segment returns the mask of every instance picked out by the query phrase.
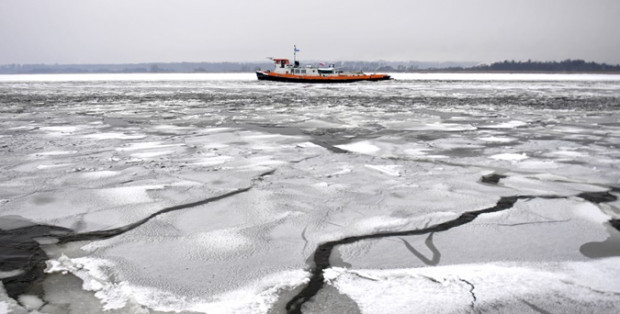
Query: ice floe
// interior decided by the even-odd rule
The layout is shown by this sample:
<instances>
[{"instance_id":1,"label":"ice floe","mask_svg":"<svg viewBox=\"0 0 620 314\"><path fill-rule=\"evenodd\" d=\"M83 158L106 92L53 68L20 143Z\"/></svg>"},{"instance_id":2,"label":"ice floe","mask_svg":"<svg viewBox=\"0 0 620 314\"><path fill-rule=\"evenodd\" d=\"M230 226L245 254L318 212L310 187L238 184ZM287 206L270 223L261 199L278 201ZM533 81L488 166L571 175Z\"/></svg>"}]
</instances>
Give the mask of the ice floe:
<instances>
[{"instance_id":1,"label":"ice floe","mask_svg":"<svg viewBox=\"0 0 620 314\"><path fill-rule=\"evenodd\" d=\"M507 312L552 311L586 312L591 310L589 302L597 302L597 308L606 311L614 311L620 304L617 296L620 291L620 286L610 280L605 271L615 269L614 263L619 263L618 257L591 262L535 263L516 264L506 263L474 264L394 270L351 270L340 268L331 268L326 270L326 280L340 291L354 299L363 313L393 313L416 312L421 308L429 312L462 312L491 310Z\"/></svg>"},{"instance_id":2,"label":"ice floe","mask_svg":"<svg viewBox=\"0 0 620 314\"><path fill-rule=\"evenodd\" d=\"M307 281L307 272L300 270L270 274L239 289L212 296L199 298L195 297L190 298L165 291L144 286L133 285L125 281L117 282L113 281L115 264L104 260L89 258L77 258L71 259L63 255L56 260L47 261L46 273L54 273L73 274L83 280L83 289L95 292L95 296L101 300L104 310L117 310L134 306L144 306L155 311L197 311L207 313L266 313L278 299L280 293L284 290L289 290Z\"/></svg>"}]
</instances>

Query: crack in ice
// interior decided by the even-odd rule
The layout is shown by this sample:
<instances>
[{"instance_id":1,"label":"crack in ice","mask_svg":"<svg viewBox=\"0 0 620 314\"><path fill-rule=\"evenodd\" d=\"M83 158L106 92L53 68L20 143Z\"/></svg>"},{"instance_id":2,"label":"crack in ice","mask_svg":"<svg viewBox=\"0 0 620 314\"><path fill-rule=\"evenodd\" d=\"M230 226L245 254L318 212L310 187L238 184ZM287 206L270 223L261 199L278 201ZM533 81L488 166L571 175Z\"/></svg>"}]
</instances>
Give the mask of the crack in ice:
<instances>
[{"instance_id":1,"label":"crack in ice","mask_svg":"<svg viewBox=\"0 0 620 314\"><path fill-rule=\"evenodd\" d=\"M165 208L138 221L118 228L80 233L62 236L58 237L59 243L63 243L87 240L97 240L110 238L124 233L134 229L144 224L153 218L166 213L179 210L203 205L245 192L249 191L252 187L247 187L245 188L241 188L227 193L197 201Z\"/></svg>"},{"instance_id":2,"label":"crack in ice","mask_svg":"<svg viewBox=\"0 0 620 314\"><path fill-rule=\"evenodd\" d=\"M564 220L554 220L540 221L528 222L514 223L510 224L504 223L498 223L494 225L510 227L517 226L528 225L539 224L543 224L562 223L571 221L571 219L566 219Z\"/></svg>"},{"instance_id":3,"label":"crack in ice","mask_svg":"<svg viewBox=\"0 0 620 314\"><path fill-rule=\"evenodd\" d=\"M304 288L286 304L286 309L288 313L302 313L301 309L303 305L317 294L324 286L324 270L331 267L329 259L332 251L337 246L343 244L349 244L363 240L388 237L401 236L418 235L445 231L468 223L472 221L481 214L495 212L505 210L510 208L520 199L529 199L533 196L511 196L507 197L501 197L493 207L463 213L458 218L428 227L423 229L417 229L401 231L389 231L366 235L354 236L347 237L340 240L326 242L319 245L313 255L314 267L310 270L311 274L310 280Z\"/></svg>"},{"instance_id":4,"label":"crack in ice","mask_svg":"<svg viewBox=\"0 0 620 314\"><path fill-rule=\"evenodd\" d=\"M325 283L324 271L331 267L330 259L331 253L336 246L344 244L349 244L364 240L400 236L418 235L446 231L456 227L470 223L480 215L487 213L497 212L509 209L519 200L529 200L538 198L545 199L566 199L572 196L546 195L517 195L500 197L495 206L479 210L466 212L460 215L458 218L420 229L407 230L403 231L388 231L371 234L355 236L351 236L338 240L324 242L318 246L313 255L314 264L310 269L311 274L310 279L301 291L290 300L286 305L286 312L295 314L302 313L302 306L313 298L323 287ZM594 203L609 202L617 200L616 196L607 191L605 192L583 192L575 196ZM493 175L490 179L481 179L481 181L494 184L499 181L502 177L501 175ZM471 292L475 302L477 297L473 293L473 285L465 280L461 280L467 283L472 287ZM618 222L613 219L609 221L615 228ZM612 186L611 191L617 192L618 188ZM472 301L472 311L474 304Z\"/></svg>"},{"instance_id":5,"label":"crack in ice","mask_svg":"<svg viewBox=\"0 0 620 314\"><path fill-rule=\"evenodd\" d=\"M14 298L30 290L33 284L39 281L45 276L43 272L45 262L49 258L34 239L44 237L56 238L59 244L78 241L106 239L117 236L141 226L153 218L166 213L203 205L217 201L252 190L253 186L237 189L223 194L192 202L164 208L136 222L118 228L80 233L76 233L69 229L60 227L43 225L35 225L9 230L0 230L0 244L19 253L19 258L0 260L2 268L10 267L24 271L11 277L1 278L7 292L10 297ZM264 177L275 173L275 168L253 178L251 182L261 181ZM0 256L5 259L8 257Z\"/></svg>"},{"instance_id":6,"label":"crack in ice","mask_svg":"<svg viewBox=\"0 0 620 314\"><path fill-rule=\"evenodd\" d=\"M544 314L551 314L550 312L546 311L535 305L522 299L519 299L521 302L525 304L533 310L539 313Z\"/></svg>"},{"instance_id":7,"label":"crack in ice","mask_svg":"<svg viewBox=\"0 0 620 314\"><path fill-rule=\"evenodd\" d=\"M432 258L428 258L421 253L417 250L407 241L400 237L400 239L404 244L408 250L424 263L427 265L434 266L439 264L441 258L441 254L434 244L433 241L433 237L434 233L430 233L426 240L425 239L425 244L432 254Z\"/></svg>"},{"instance_id":8,"label":"crack in ice","mask_svg":"<svg viewBox=\"0 0 620 314\"><path fill-rule=\"evenodd\" d=\"M474 311L475 309L475 304L477 300L477 298L474 291L475 290L475 286L469 281L458 277L459 281L466 283L470 288L469 291L473 299L471 303L470 304L471 310Z\"/></svg>"}]
</instances>

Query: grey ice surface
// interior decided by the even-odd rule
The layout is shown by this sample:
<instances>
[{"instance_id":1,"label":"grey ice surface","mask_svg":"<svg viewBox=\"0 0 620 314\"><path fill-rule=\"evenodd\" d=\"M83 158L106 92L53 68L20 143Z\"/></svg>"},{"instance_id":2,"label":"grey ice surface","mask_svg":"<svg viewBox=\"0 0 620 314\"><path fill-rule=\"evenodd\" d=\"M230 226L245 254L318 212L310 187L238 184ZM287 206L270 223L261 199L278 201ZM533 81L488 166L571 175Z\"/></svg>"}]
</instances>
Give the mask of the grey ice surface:
<instances>
[{"instance_id":1,"label":"grey ice surface","mask_svg":"<svg viewBox=\"0 0 620 314\"><path fill-rule=\"evenodd\" d=\"M40 294L16 300L0 294L0 309L26 309L44 301L37 310L58 313L81 311L123 313L170 311L221 313L283 313L285 304L308 280L314 249L323 242L380 232L418 229L451 220L466 212L492 207L502 196L526 196L509 209L481 215L472 222L445 232L359 241L334 248L324 287L303 309L307 313L486 312L554 312L567 310L605 312L620 310L620 252L620 234L608 221L620 218L620 201L592 202L577 195L586 192L608 192L618 198L620 181L620 76L499 76L477 75L447 77L404 76L395 81L341 85L305 85L258 82L251 76L204 75L200 76L57 76L0 77L0 228L8 230L34 224L64 227L80 233L124 227L168 207L200 201L242 189L248 189L222 199L161 214L126 232L110 238L58 244L40 239L50 258ZM506 176L495 183L481 182L490 173Z\"/></svg>"}]
</instances>

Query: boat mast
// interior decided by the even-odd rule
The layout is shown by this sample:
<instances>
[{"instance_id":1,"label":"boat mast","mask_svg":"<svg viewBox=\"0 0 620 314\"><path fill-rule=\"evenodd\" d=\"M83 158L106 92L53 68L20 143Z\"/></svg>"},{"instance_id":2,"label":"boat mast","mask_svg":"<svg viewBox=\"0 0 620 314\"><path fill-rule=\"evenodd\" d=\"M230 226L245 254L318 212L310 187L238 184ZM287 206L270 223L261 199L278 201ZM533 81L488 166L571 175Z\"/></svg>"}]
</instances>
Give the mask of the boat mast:
<instances>
[{"instance_id":1,"label":"boat mast","mask_svg":"<svg viewBox=\"0 0 620 314\"><path fill-rule=\"evenodd\" d=\"M294 63L293 63L295 67L296 61L296 53L300 51L300 49L299 51L296 47L296 44L294 44Z\"/></svg>"}]
</instances>

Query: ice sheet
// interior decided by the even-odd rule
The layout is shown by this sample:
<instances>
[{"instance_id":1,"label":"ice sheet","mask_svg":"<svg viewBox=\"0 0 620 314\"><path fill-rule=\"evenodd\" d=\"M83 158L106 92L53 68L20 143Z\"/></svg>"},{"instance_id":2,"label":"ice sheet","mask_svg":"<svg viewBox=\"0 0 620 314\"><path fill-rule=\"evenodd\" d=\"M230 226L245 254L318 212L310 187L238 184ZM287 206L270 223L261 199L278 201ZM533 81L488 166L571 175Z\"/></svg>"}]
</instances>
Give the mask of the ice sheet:
<instances>
[{"instance_id":1,"label":"ice sheet","mask_svg":"<svg viewBox=\"0 0 620 314\"><path fill-rule=\"evenodd\" d=\"M483 214L462 226L432 234L368 239L334 247L326 273L329 287L321 290L303 309L322 313L343 306L352 311L398 313L413 311L554 311L553 302L567 302L566 310L592 308L600 313L617 310L618 251L618 232L609 220L619 217L620 153L620 75L398 74L394 81L338 85L316 85L258 82L252 74L152 75L77 75L0 77L0 161L0 225L12 230L39 224L63 227L90 238L57 246L52 238L40 239L49 255L49 274L44 279L43 308L72 308L62 304L73 295L91 296L88 312L184 311L216 313L283 313L285 304L308 283L315 249L322 243L383 232L420 230L495 206L504 197L519 197L510 208ZM117 230L142 220L139 226L99 239L91 232ZM56 285L76 275L82 293ZM0 308L15 309L11 298L0 296ZM10 268L0 274L5 277L25 273ZM26 297L24 302L35 306L36 300Z\"/></svg>"},{"instance_id":2,"label":"ice sheet","mask_svg":"<svg viewBox=\"0 0 620 314\"><path fill-rule=\"evenodd\" d=\"M620 305L617 295L620 291L620 286L608 277L607 270L617 274L617 269L614 264L620 262L618 258L590 262L538 263L516 264L504 263L463 265L394 270L349 270L341 268L331 268L326 270L326 281L356 301L363 313L396 313L415 312L421 308L429 312L467 312L474 311L528 312L533 310L555 312L553 311L586 312L591 310L589 302L597 302L597 308L603 311L615 311Z\"/></svg>"},{"instance_id":3,"label":"ice sheet","mask_svg":"<svg viewBox=\"0 0 620 314\"><path fill-rule=\"evenodd\" d=\"M83 280L83 289L95 292L95 296L101 300L104 311L111 310L133 309L143 307L157 311L194 311L206 313L266 313L278 299L278 295L284 290L300 285L307 281L307 273L302 270L289 271L280 273L269 274L238 289L206 297L188 297L161 290L143 286L137 286L126 281L116 282L112 277L116 276L114 270L115 264L109 261L84 257L71 259L64 255L55 260L47 261L46 273L54 273L73 274Z\"/></svg>"}]
</instances>

